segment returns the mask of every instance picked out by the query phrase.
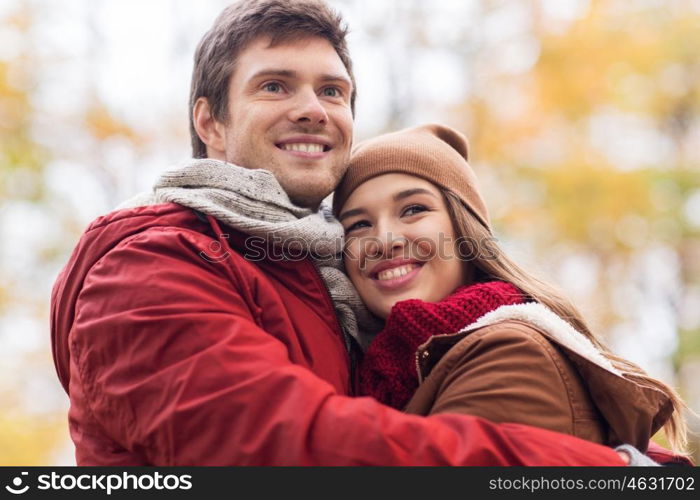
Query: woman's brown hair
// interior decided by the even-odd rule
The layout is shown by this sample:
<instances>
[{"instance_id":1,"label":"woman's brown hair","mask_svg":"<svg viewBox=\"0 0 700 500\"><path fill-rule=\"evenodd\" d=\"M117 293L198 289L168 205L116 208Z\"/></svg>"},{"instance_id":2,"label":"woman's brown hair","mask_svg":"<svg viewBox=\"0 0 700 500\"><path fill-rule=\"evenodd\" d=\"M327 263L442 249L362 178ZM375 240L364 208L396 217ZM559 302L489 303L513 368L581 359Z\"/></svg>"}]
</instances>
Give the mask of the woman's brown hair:
<instances>
[{"instance_id":1,"label":"woman's brown hair","mask_svg":"<svg viewBox=\"0 0 700 500\"><path fill-rule=\"evenodd\" d=\"M664 431L673 451L680 454L686 454L687 436L687 426L681 414L687 406L673 388L646 374L639 366L612 353L591 331L577 308L559 290L522 269L501 250L491 233L471 212L454 192L443 190L444 195L457 240L475 242L479 246L487 246L487 251L483 252L478 249L469 256L468 263L476 281L499 280L511 283L520 289L528 298L544 305L568 322L591 341L612 364L618 370L627 378L642 386L660 391L669 398L673 411L670 417L663 427Z\"/></svg>"}]
</instances>

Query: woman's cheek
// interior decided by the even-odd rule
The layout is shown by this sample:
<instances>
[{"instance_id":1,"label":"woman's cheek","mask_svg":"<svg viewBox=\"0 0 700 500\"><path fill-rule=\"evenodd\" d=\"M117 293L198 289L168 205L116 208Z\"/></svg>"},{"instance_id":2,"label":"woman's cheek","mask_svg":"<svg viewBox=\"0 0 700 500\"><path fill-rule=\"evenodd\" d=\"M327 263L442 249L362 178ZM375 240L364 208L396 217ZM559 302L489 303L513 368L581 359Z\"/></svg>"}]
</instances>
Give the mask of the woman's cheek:
<instances>
[{"instance_id":1,"label":"woman's cheek","mask_svg":"<svg viewBox=\"0 0 700 500\"><path fill-rule=\"evenodd\" d=\"M343 252L344 263L347 270L357 265L360 257L359 252L359 243L356 237L350 236L352 237L346 237Z\"/></svg>"},{"instance_id":2,"label":"woman's cheek","mask_svg":"<svg viewBox=\"0 0 700 500\"><path fill-rule=\"evenodd\" d=\"M417 239L416 251L417 253L414 257L420 260L426 261L431 259L436 253L436 242L433 240L425 237Z\"/></svg>"},{"instance_id":3,"label":"woman's cheek","mask_svg":"<svg viewBox=\"0 0 700 500\"><path fill-rule=\"evenodd\" d=\"M345 267L347 273L357 290L363 295L363 301L366 294L365 290L368 278L365 273L367 264L367 258L366 253L362 251L359 241L356 240L355 243L346 248L345 261Z\"/></svg>"}]
</instances>

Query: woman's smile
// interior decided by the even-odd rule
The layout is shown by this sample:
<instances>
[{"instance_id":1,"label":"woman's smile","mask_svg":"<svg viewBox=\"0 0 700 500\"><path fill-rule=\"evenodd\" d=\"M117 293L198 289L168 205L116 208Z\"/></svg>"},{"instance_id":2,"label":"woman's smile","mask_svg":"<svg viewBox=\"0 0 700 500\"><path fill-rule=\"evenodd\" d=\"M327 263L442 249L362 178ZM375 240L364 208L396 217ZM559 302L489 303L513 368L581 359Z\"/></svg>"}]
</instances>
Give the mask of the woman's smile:
<instances>
[{"instance_id":1,"label":"woman's smile","mask_svg":"<svg viewBox=\"0 0 700 500\"><path fill-rule=\"evenodd\" d=\"M373 281L376 287L383 291L388 292L405 289L414 283L420 272L423 264L417 261L407 261L403 259L399 261L379 262L370 274L370 277Z\"/></svg>"}]
</instances>

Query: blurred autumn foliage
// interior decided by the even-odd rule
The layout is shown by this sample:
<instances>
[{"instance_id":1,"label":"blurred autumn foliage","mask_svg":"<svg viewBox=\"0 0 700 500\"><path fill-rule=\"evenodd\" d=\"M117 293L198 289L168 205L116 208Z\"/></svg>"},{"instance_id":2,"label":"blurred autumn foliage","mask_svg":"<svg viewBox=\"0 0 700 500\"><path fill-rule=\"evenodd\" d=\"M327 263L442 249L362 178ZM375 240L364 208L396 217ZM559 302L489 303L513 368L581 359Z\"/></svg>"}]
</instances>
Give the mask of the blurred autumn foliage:
<instances>
[{"instance_id":1,"label":"blurred autumn foliage","mask_svg":"<svg viewBox=\"0 0 700 500\"><path fill-rule=\"evenodd\" d=\"M7 217L11 201L20 202L41 203L43 192L42 168L50 154L33 139L31 130L34 109L31 98L31 55L21 50L12 60L0 59L0 195L2 214ZM19 353L6 352L13 348L4 321L10 311L33 300L18 295L17 279L21 276L6 271L12 263L6 261L7 252L3 252L0 287L0 320L3 350L1 375L5 382L0 383L0 465L22 464L33 465L50 462L53 451L63 441L61 434L66 428L58 414L41 412L31 414L21 400L23 385L14 385L7 381L17 378L5 376L12 368L6 359ZM19 9L1 20L2 25L22 34L28 31L31 20L28 10ZM30 372L36 364L45 365L49 358L38 360L34 353L21 356L25 371ZM7 246L6 233L2 230L3 239Z\"/></svg>"},{"instance_id":2,"label":"blurred autumn foliage","mask_svg":"<svg viewBox=\"0 0 700 500\"><path fill-rule=\"evenodd\" d=\"M593 0L583 15L562 31L549 31L536 4L532 3L533 33L539 46L539 56L529 71L515 75L489 75L458 111L472 140L472 149L484 176L497 175L511 199L507 209L499 208L501 229L515 238L533 238L542 256L553 243L579 249L604 260L627 257L655 246L664 246L676 252L680 263L680 290L697 287L700 282L696 261L700 224L697 198L700 192L700 14L687 2L625 2ZM498 108L508 104L509 99L498 100L499 94L516 99L520 112L504 115ZM679 355L698 356L698 352L680 348ZM629 280L633 279L635 269L629 269ZM517 194L522 184L526 196Z\"/></svg>"},{"instance_id":3,"label":"blurred autumn foliage","mask_svg":"<svg viewBox=\"0 0 700 500\"><path fill-rule=\"evenodd\" d=\"M41 104L38 96L49 85L41 68L55 55L38 45L39 36L36 23L39 4L17 2L10 10L0 10L0 38L12 42L0 56L0 237L2 241L0 269L0 337L3 347L0 354L0 465L70 464L72 460L67 431L67 400L56 380L49 346L48 323L48 304L51 285L86 222L53 186L50 172L57 164L87 149L96 150L93 174L107 186L111 184L100 159L100 145L117 136L127 138L137 149L143 138L110 114L105 104L95 97L84 106L62 115ZM73 129L73 137L83 136L84 149L58 146L51 136Z\"/></svg>"},{"instance_id":4,"label":"blurred autumn foliage","mask_svg":"<svg viewBox=\"0 0 700 500\"><path fill-rule=\"evenodd\" d=\"M360 101L380 92L387 80L386 106L358 113L358 137L427 121L446 122L464 131L470 139L470 160L478 174L499 235L516 258L566 290L603 338L617 351L675 387L696 411L700 410L700 203L700 7L696 1L551 0L395 1L331 0L346 15L352 27ZM78 97L63 107L46 106L53 81L42 68L58 74L69 57L41 47L37 9L49 4L35 0L0 11L0 35L16 44L15 50L0 51L0 247L3 256L0 266L0 408L0 465L64 463L71 452L67 437L66 398L56 381L50 356L47 312L50 286L86 223L137 190L149 187L140 166L150 162L165 168L174 155L187 155L186 95L168 95L178 112L110 99L92 79L101 56L93 39L84 40L86 64ZM194 44L201 34L174 22L170 32L178 59L188 71ZM464 77L441 105L429 100L430 86L446 79L448 70ZM386 73L362 72L362 55L379 58ZM93 22L100 8L119 3L103 0L88 3L87 23ZM689 416L695 460L699 460L698 421ZM212 20L225 2L209 7ZM450 64L427 67L438 56ZM58 187L64 182L74 186L74 191ZM138 84L159 86L143 78Z\"/></svg>"},{"instance_id":5,"label":"blurred autumn foliage","mask_svg":"<svg viewBox=\"0 0 700 500\"><path fill-rule=\"evenodd\" d=\"M531 32L540 53L530 70L516 74L491 74L491 60L476 61L474 71L486 74L457 112L472 141L471 146L482 176L495 176L502 192L498 224L509 240L530 242L536 260L551 270L564 265L572 254L586 255L580 274L593 274L592 285L575 298L609 344L623 348L637 342L663 353L673 352L666 377L697 410L700 400L697 382L700 375L700 321L698 317L700 282L700 123L700 11L689 2L625 2L610 0L592 0L584 11L564 29L551 29L538 1L530 3ZM668 315L667 325L677 336L674 340L654 331L657 324L647 311ZM693 447L698 459L698 422L692 417ZM517 106L517 113L502 109L510 104ZM494 9L504 2L487 2Z\"/></svg>"}]
</instances>

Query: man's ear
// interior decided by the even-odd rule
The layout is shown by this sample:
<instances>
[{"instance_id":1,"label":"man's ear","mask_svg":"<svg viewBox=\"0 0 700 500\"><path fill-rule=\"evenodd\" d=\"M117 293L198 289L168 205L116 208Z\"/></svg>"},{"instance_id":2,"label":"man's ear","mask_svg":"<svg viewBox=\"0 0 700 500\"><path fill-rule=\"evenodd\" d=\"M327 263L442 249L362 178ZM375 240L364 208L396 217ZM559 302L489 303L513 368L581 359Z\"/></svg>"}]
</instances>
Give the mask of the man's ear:
<instances>
[{"instance_id":1,"label":"man's ear","mask_svg":"<svg viewBox=\"0 0 700 500\"><path fill-rule=\"evenodd\" d=\"M206 97L199 97L195 103L193 110L193 121L195 129L199 137L207 147L207 157L215 159L225 160L225 126L214 118L211 113L211 108Z\"/></svg>"}]
</instances>

